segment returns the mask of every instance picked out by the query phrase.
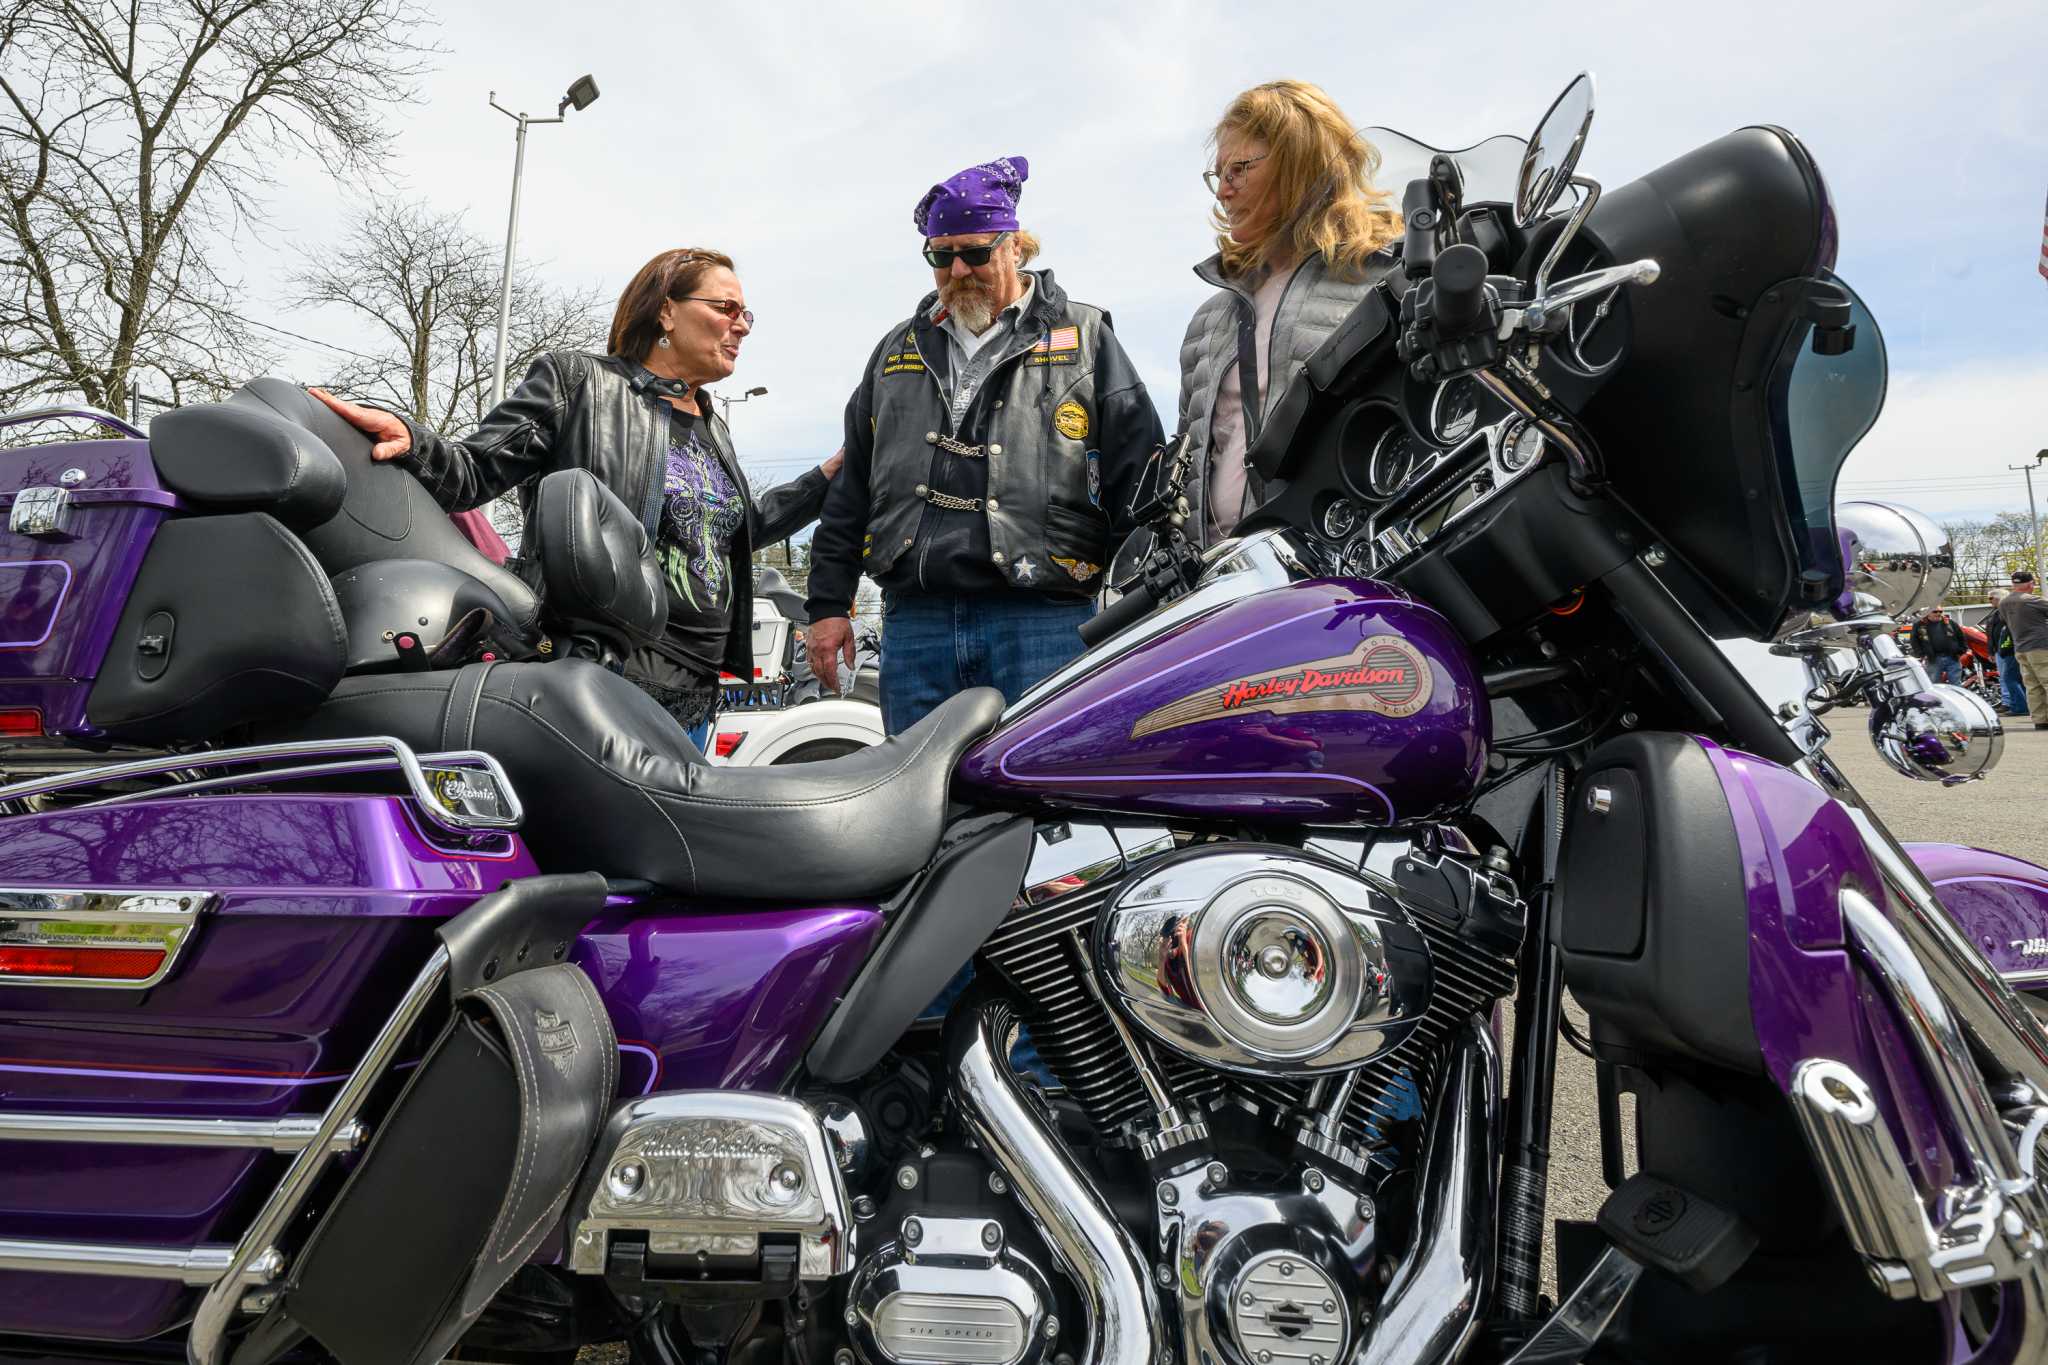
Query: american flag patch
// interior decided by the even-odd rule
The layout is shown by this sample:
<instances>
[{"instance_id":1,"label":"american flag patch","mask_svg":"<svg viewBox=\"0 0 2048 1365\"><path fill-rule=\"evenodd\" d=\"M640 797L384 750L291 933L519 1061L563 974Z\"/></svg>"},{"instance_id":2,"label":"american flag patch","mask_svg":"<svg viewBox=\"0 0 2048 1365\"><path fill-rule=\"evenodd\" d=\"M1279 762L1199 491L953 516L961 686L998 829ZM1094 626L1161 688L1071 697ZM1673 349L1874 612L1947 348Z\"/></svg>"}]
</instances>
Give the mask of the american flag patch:
<instances>
[{"instance_id":1,"label":"american flag patch","mask_svg":"<svg viewBox=\"0 0 2048 1365\"><path fill-rule=\"evenodd\" d=\"M1069 326L1052 330L1040 339L1032 349L1037 353L1077 350L1079 346L1078 326Z\"/></svg>"}]
</instances>

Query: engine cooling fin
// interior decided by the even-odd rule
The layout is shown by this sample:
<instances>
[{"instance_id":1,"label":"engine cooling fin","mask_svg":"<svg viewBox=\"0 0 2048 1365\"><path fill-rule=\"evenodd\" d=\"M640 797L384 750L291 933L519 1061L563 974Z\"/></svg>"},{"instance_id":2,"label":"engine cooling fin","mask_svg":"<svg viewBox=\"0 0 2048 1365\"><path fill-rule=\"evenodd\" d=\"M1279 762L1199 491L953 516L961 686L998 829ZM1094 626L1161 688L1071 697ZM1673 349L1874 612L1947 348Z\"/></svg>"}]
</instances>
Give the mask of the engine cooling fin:
<instances>
[{"instance_id":1,"label":"engine cooling fin","mask_svg":"<svg viewBox=\"0 0 2048 1365\"><path fill-rule=\"evenodd\" d=\"M1097 919L1124 883L1121 879L1107 879L1063 896L1018 906L982 948L982 958L1014 989L1019 1010L1041 1055L1101 1134L1116 1135L1128 1125L1148 1125L1154 1116L1144 1088L1103 1003L1084 976L1088 969L1074 945L1076 935L1087 942ZM1424 1112L1437 1087L1443 1045L1459 1024L1514 990L1514 962L1468 943L1450 920L1411 905L1405 906L1430 949L1435 986L1421 1023L1396 1049L1364 1066L1345 1115L1344 1132L1379 1165L1392 1163L1381 1137L1391 1125ZM1305 1105L1310 1083L1297 1078L1246 1076L1209 1068L1154 1047L1151 1054L1173 1094L1184 1104L1206 1108L1233 1097L1249 1099L1277 1115Z\"/></svg>"}]
</instances>

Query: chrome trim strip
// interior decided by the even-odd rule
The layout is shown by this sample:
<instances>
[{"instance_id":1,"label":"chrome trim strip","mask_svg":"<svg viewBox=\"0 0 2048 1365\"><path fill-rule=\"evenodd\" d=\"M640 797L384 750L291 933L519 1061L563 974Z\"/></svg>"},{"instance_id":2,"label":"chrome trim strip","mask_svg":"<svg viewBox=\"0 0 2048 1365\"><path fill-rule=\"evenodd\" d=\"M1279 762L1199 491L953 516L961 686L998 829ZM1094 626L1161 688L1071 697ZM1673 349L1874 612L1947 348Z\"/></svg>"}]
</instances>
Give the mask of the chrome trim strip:
<instances>
[{"instance_id":1,"label":"chrome trim strip","mask_svg":"<svg viewBox=\"0 0 2048 1365\"><path fill-rule=\"evenodd\" d=\"M158 1247L137 1245L48 1242L20 1239L0 1239L0 1270L103 1276L177 1282L194 1287L217 1283L235 1260L234 1249L226 1246ZM270 1283L282 1272L284 1262L281 1254L271 1248L237 1268L237 1288Z\"/></svg>"},{"instance_id":2,"label":"chrome trim strip","mask_svg":"<svg viewBox=\"0 0 2048 1365\"><path fill-rule=\"evenodd\" d=\"M164 952L163 960L149 977L136 979L0 973L0 987L143 990L160 983L171 971L199 918L220 902L217 892L125 890L74 888L0 888L0 947L153 948Z\"/></svg>"},{"instance_id":3,"label":"chrome trim strip","mask_svg":"<svg viewBox=\"0 0 2048 1365\"><path fill-rule=\"evenodd\" d=\"M318 1134L323 1120L313 1117L295 1117L276 1120L248 1120L22 1113L0 1111L0 1141L69 1142L85 1144L193 1148L256 1148L285 1154L304 1150ZM359 1120L350 1120L334 1133L327 1148L333 1154L346 1154L360 1147L367 1131Z\"/></svg>"},{"instance_id":4,"label":"chrome trim strip","mask_svg":"<svg viewBox=\"0 0 2048 1365\"><path fill-rule=\"evenodd\" d=\"M238 1305L242 1278L266 1256L275 1255L274 1245L288 1228L330 1160L333 1143L343 1128L355 1119L376 1084L385 1076L406 1038L436 998L449 973L450 955L445 945L437 944L426 965L422 968L335 1097L312 1140L298 1153L277 1187L240 1240L225 1274L213 1282L196 1309L186 1349L190 1365L220 1365L225 1355L227 1323Z\"/></svg>"},{"instance_id":5,"label":"chrome trim strip","mask_svg":"<svg viewBox=\"0 0 2048 1365\"><path fill-rule=\"evenodd\" d=\"M1084 1321L1083 1365L1153 1365L1168 1339L1158 1300L1151 1289L1144 1260L1132 1237L1109 1211L1100 1193L1026 1098L1008 1061L1007 1036L1012 1015L1006 1002L984 1001L965 1018L955 1018L947 1043L960 1111L988 1159L1010 1180L1028 1216L1066 1273L1082 1304Z\"/></svg>"},{"instance_id":6,"label":"chrome trim strip","mask_svg":"<svg viewBox=\"0 0 2048 1365\"><path fill-rule=\"evenodd\" d=\"M394 765L401 771L412 796L428 819L453 832L517 829L523 822L523 806L497 759L480 751L457 751L420 755L394 736L373 736L356 739L315 740L155 757L61 774L0 786L0 803L117 781L206 767L233 767L329 755L385 754L386 763L348 767L347 772ZM434 793L425 773L426 767L482 769L496 784L507 812L499 817L454 811ZM166 788L116 795L89 804L113 805L319 772L317 767L303 767L181 782Z\"/></svg>"},{"instance_id":7,"label":"chrome trim strip","mask_svg":"<svg viewBox=\"0 0 2048 1365\"><path fill-rule=\"evenodd\" d=\"M1455 1360L1470 1343L1489 1304L1495 1273L1496 1220L1494 1177L1501 1153L1499 1116L1501 1076L1500 1056L1489 1029L1475 1016L1456 1037L1427 1129L1414 1225L1419 1232L1416 1246L1393 1274L1366 1342L1352 1355L1352 1365L1436 1365Z\"/></svg>"}]
</instances>

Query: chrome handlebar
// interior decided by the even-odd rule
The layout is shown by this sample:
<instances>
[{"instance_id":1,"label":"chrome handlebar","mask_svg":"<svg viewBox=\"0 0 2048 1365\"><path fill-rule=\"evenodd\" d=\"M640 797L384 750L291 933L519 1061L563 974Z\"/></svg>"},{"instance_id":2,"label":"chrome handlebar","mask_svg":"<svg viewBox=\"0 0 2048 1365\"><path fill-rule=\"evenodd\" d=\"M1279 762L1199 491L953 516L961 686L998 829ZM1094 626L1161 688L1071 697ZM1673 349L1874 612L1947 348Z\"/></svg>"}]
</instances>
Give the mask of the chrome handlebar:
<instances>
[{"instance_id":1,"label":"chrome handlebar","mask_svg":"<svg viewBox=\"0 0 2048 1365\"><path fill-rule=\"evenodd\" d=\"M1521 307L1504 309L1499 337L1506 341L1518 327L1533 332L1544 331L1556 325L1578 303L1623 285L1655 283L1661 274L1661 266L1653 259L1642 259L1627 264L1608 267L1571 277L1542 292Z\"/></svg>"}]
</instances>

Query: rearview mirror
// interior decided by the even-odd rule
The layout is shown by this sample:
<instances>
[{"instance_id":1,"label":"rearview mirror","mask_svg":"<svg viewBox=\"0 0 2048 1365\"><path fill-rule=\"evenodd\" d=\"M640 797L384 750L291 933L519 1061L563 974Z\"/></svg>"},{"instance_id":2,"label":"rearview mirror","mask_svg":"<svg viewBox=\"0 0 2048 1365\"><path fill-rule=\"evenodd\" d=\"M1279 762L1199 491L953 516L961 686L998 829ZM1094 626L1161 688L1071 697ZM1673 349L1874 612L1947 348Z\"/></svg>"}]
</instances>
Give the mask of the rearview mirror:
<instances>
[{"instance_id":1,"label":"rearview mirror","mask_svg":"<svg viewBox=\"0 0 2048 1365\"><path fill-rule=\"evenodd\" d=\"M1848 588L1877 598L1878 610L1896 619L1938 604L1947 593L1953 574L1953 552L1947 533L1922 513L1894 504L1870 501L1853 501L1840 504L1835 509L1836 526L1844 535Z\"/></svg>"},{"instance_id":2,"label":"rearview mirror","mask_svg":"<svg viewBox=\"0 0 2048 1365\"><path fill-rule=\"evenodd\" d=\"M1516 217L1519 225L1527 228L1549 213L1566 191L1577 166L1594 113L1594 81L1589 73L1580 73L1558 96L1529 140L1522 163L1516 194Z\"/></svg>"}]
</instances>

